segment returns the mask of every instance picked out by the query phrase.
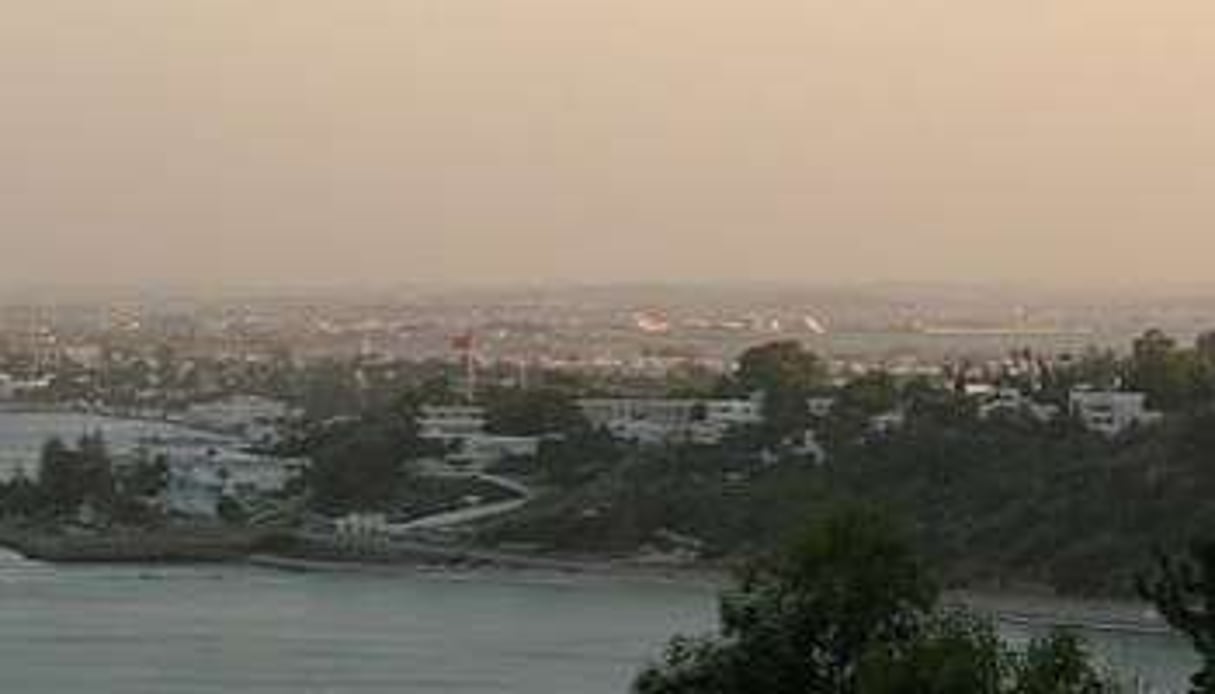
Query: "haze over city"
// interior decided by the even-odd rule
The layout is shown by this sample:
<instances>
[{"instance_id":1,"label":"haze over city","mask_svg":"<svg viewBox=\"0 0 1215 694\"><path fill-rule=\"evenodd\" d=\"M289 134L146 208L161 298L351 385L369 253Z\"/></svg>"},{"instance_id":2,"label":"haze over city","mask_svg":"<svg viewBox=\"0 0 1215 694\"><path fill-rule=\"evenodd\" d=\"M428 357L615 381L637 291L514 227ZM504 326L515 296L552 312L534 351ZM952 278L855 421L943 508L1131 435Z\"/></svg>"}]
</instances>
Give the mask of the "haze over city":
<instances>
[{"instance_id":1,"label":"haze over city","mask_svg":"<svg viewBox=\"0 0 1215 694\"><path fill-rule=\"evenodd\" d=\"M7 3L0 22L0 692L348 694L892 694L1215 694L1215 275L1215 3L1198 0L37 0Z\"/></svg>"},{"instance_id":2,"label":"haze over city","mask_svg":"<svg viewBox=\"0 0 1215 694\"><path fill-rule=\"evenodd\" d=\"M1209 272L1215 155L1212 30L1215 6L1195 0L970 1L770 0L761 3L532 0L457 2L402 0L166 3L161 0L43 1L9 6L0 29L0 70L6 89L0 116L1 274L4 284L276 283L592 281L998 281L1100 286L1206 282Z\"/></svg>"}]
</instances>

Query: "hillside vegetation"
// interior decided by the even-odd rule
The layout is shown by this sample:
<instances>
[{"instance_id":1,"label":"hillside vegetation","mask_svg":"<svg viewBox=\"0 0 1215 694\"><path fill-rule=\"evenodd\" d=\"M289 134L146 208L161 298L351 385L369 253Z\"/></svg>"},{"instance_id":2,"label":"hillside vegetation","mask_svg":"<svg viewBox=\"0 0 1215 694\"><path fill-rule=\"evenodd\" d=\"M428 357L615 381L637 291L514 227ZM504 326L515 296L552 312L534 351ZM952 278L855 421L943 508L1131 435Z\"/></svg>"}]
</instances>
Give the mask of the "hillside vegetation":
<instances>
[{"instance_id":1,"label":"hillside vegetation","mask_svg":"<svg viewBox=\"0 0 1215 694\"><path fill-rule=\"evenodd\" d=\"M556 550L630 553L670 532L699 538L713 557L745 556L778 544L792 527L843 502L863 502L886 510L905 522L919 548L951 583L1042 584L1070 594L1127 594L1156 549L1176 549L1215 526L1215 414L1192 414L1110 441L1089 433L1070 420L1042 424L1017 418L982 421L963 411L947 416L928 411L913 415L903 430L836 448L828 465L818 466L794 460L769 465L727 451L684 447L632 453L623 464L604 467L599 475L548 497L506 523L485 530L486 539L539 542Z\"/></svg>"}]
</instances>

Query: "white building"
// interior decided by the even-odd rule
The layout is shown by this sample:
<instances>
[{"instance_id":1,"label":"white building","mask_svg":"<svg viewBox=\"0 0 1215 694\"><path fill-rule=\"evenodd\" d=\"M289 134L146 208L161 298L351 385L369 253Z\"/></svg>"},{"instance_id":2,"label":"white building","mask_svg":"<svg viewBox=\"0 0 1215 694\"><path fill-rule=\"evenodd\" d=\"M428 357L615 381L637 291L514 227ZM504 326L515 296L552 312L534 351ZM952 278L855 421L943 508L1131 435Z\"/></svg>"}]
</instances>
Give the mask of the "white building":
<instances>
[{"instance_id":1,"label":"white building","mask_svg":"<svg viewBox=\"0 0 1215 694\"><path fill-rule=\"evenodd\" d=\"M440 406L422 406L418 422L421 437L446 443L450 443L470 437L484 434L487 421L484 407L468 405Z\"/></svg>"},{"instance_id":2,"label":"white building","mask_svg":"<svg viewBox=\"0 0 1215 694\"><path fill-rule=\"evenodd\" d=\"M221 399L192 405L184 413L183 422L187 425L209 430L238 435L253 441L268 441L276 435L278 425L293 414L290 406L279 400L253 395L235 395Z\"/></svg>"},{"instance_id":3,"label":"white building","mask_svg":"<svg viewBox=\"0 0 1215 694\"><path fill-rule=\"evenodd\" d=\"M506 436L491 434L486 431L487 421L486 411L483 407L468 405L449 406L423 406L418 419L420 437L443 444L450 451L443 457L450 463L475 467L486 467L509 457L533 457L538 454L541 438L525 436Z\"/></svg>"},{"instance_id":4,"label":"white building","mask_svg":"<svg viewBox=\"0 0 1215 694\"><path fill-rule=\"evenodd\" d=\"M1110 436L1115 436L1134 426L1144 426L1153 424L1164 418L1162 413L1149 410L1146 404L1146 394L1137 392L1103 391L1087 391L1081 390L1070 393L1070 404L1071 412L1080 419L1088 429Z\"/></svg>"},{"instance_id":5,"label":"white building","mask_svg":"<svg viewBox=\"0 0 1215 694\"><path fill-rule=\"evenodd\" d=\"M1059 406L1037 403L1027 397L1019 390L1014 388L999 388L989 392L982 398L983 402L979 405L978 414L981 419L986 419L998 415L1019 415L1024 414L1043 422L1048 422L1054 419L1060 414Z\"/></svg>"},{"instance_id":6,"label":"white building","mask_svg":"<svg viewBox=\"0 0 1215 694\"><path fill-rule=\"evenodd\" d=\"M817 419L824 419L830 415L835 405L836 399L830 396L815 396L807 399L807 408L810 415Z\"/></svg>"},{"instance_id":7,"label":"white building","mask_svg":"<svg viewBox=\"0 0 1215 694\"><path fill-rule=\"evenodd\" d=\"M194 451L184 452L179 449L153 449L152 453L165 453L168 459L169 471L165 500L169 509L186 515L210 517L216 515L218 504L222 496L248 499L282 491L290 480L303 470L305 463L299 460L271 458L227 450Z\"/></svg>"},{"instance_id":8,"label":"white building","mask_svg":"<svg viewBox=\"0 0 1215 694\"><path fill-rule=\"evenodd\" d=\"M390 528L386 515L382 513L350 513L336 520L334 524L334 531L342 538L378 537L386 536L389 532Z\"/></svg>"},{"instance_id":9,"label":"white building","mask_svg":"<svg viewBox=\"0 0 1215 694\"><path fill-rule=\"evenodd\" d=\"M894 433L902 429L906 424L906 413L901 410L894 410L876 415L870 418L868 423L869 427L869 432L874 435L882 436Z\"/></svg>"},{"instance_id":10,"label":"white building","mask_svg":"<svg viewBox=\"0 0 1215 694\"><path fill-rule=\"evenodd\" d=\"M762 406L758 398L754 399L728 399L703 401L694 412L694 420L689 429L689 437L693 442L708 445L719 444L728 432L739 428L761 424L763 420Z\"/></svg>"},{"instance_id":11,"label":"white building","mask_svg":"<svg viewBox=\"0 0 1215 694\"><path fill-rule=\"evenodd\" d=\"M606 429L617 438L645 445L656 445L675 442L718 443L729 430L762 422L762 407L757 399L731 399L709 400L642 398L616 398L612 399L585 399L578 402L580 408L593 427Z\"/></svg>"},{"instance_id":12,"label":"white building","mask_svg":"<svg viewBox=\"0 0 1215 694\"><path fill-rule=\"evenodd\" d=\"M472 467L486 467L507 458L534 457L538 455L541 441L540 437L514 436L503 436L487 434L478 434L462 438L456 451L447 455L447 461Z\"/></svg>"},{"instance_id":13,"label":"white building","mask_svg":"<svg viewBox=\"0 0 1215 694\"><path fill-rule=\"evenodd\" d=\"M52 384L50 377L34 379L20 379L7 374L0 373L0 400L12 400L22 398L50 388Z\"/></svg>"},{"instance_id":14,"label":"white building","mask_svg":"<svg viewBox=\"0 0 1215 694\"><path fill-rule=\"evenodd\" d=\"M982 382L968 382L963 385L963 394L968 397L984 399L996 396L1004 391L1012 391L1015 389L999 389L994 384ZM1002 393L1008 396L1008 392ZM1015 391L1019 395L1019 391Z\"/></svg>"},{"instance_id":15,"label":"white building","mask_svg":"<svg viewBox=\"0 0 1215 694\"><path fill-rule=\"evenodd\" d=\"M79 345L67 345L62 348L63 356L69 361L84 368L95 370L101 368L104 357L104 350L100 345L90 344L83 344Z\"/></svg>"}]
</instances>

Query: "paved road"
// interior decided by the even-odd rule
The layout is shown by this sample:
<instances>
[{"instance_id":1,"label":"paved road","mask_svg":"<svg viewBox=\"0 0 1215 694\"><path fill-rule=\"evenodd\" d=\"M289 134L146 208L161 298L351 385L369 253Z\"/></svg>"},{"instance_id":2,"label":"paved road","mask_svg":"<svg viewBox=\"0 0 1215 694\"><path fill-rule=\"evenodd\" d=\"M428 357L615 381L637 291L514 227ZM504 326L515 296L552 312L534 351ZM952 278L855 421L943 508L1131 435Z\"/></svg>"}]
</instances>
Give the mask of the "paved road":
<instances>
[{"instance_id":1,"label":"paved road","mask_svg":"<svg viewBox=\"0 0 1215 694\"><path fill-rule=\"evenodd\" d=\"M530 487L516 480L481 472L469 472L435 465L426 472L431 476L477 480L492 484L518 495L518 498L435 514L404 523L389 525L388 532L395 536L419 530L433 530L462 525L515 511L532 501L534 493Z\"/></svg>"}]
</instances>

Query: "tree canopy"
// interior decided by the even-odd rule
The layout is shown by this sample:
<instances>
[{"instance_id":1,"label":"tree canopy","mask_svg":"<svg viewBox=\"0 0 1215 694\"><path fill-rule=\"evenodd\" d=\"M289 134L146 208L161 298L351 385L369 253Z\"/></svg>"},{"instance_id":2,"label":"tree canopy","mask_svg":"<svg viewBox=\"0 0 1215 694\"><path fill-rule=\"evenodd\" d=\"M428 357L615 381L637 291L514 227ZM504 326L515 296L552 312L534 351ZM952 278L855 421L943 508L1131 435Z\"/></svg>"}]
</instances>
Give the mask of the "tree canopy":
<instances>
[{"instance_id":1,"label":"tree canopy","mask_svg":"<svg viewBox=\"0 0 1215 694\"><path fill-rule=\"evenodd\" d=\"M1159 554L1155 571L1140 578L1138 585L1141 596L1152 602L1169 623L1188 638L1201 658L1202 667L1191 679L1193 694L1215 694L1215 541L1195 541L1187 556L1174 557L1164 553Z\"/></svg>"},{"instance_id":2,"label":"tree canopy","mask_svg":"<svg viewBox=\"0 0 1215 694\"><path fill-rule=\"evenodd\" d=\"M710 637L673 639L661 662L645 670L634 683L635 694L922 694L1098 694L1116 689L1095 667L1080 641L1060 633L1035 641L1021 654L1002 644L989 623L969 615L938 610L935 585L890 521L870 512L847 509L816 522L773 558L751 566L735 590L722 597L719 634Z\"/></svg>"},{"instance_id":3,"label":"tree canopy","mask_svg":"<svg viewBox=\"0 0 1215 694\"><path fill-rule=\"evenodd\" d=\"M733 381L736 390L741 394L762 393L766 434L773 443L802 432L807 426L809 412L807 399L815 390L824 386L828 380L826 366L818 356L804 347L800 342L789 340L772 342L749 349L740 356Z\"/></svg>"}]
</instances>

